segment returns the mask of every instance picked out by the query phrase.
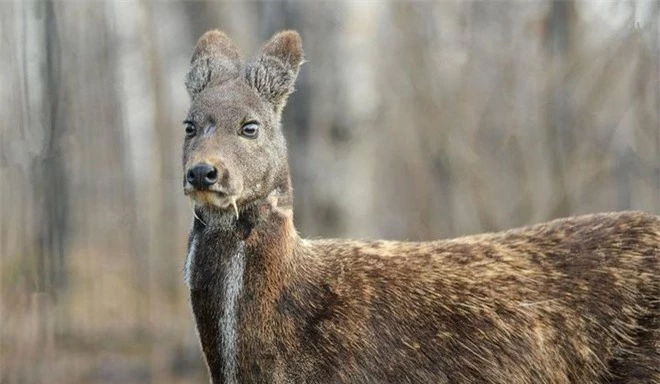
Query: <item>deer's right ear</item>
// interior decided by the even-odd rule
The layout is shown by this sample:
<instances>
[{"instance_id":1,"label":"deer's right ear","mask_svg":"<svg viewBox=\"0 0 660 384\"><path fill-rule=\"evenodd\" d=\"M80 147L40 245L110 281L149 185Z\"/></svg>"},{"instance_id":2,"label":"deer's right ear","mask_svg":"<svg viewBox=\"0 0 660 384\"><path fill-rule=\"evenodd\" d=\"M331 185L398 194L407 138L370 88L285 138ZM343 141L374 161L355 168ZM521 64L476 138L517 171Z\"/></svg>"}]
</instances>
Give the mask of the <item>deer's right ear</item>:
<instances>
[{"instance_id":1,"label":"deer's right ear","mask_svg":"<svg viewBox=\"0 0 660 384\"><path fill-rule=\"evenodd\" d=\"M216 85L238 76L240 68L240 56L237 49L229 37L221 31L217 30L212 30L203 34L197 42L194 53L191 60L191 66L186 78L186 86L190 97L194 99L201 91L211 84Z\"/></svg>"}]
</instances>

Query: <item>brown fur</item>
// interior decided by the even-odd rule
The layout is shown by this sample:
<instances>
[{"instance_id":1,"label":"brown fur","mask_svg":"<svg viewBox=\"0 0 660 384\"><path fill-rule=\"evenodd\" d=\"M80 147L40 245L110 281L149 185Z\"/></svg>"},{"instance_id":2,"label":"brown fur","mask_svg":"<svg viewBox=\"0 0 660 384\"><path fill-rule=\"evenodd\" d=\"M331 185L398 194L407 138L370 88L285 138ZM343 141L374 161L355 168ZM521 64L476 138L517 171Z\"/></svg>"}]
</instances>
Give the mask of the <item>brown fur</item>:
<instances>
[{"instance_id":1,"label":"brown fur","mask_svg":"<svg viewBox=\"0 0 660 384\"><path fill-rule=\"evenodd\" d=\"M222 283L228 279L228 261L237 254L244 258L245 269L237 307L237 381L251 383L499 383L503 384L544 383L660 383L660 218L640 212L599 214L569 218L505 232L422 243L334 240L302 240L296 233L292 218L289 175L279 117L303 58L299 35L291 31L277 34L245 68L244 75L237 75L230 66L212 66L212 71L231 71L214 75L198 69L198 52L212 52L211 61L236 63L235 50L226 36L215 30L200 38L189 77L194 89L190 117L200 132L184 144L184 171L199 161L211 163L228 176L225 184L239 203L239 218L222 202L226 195L215 192L190 191L197 205L191 239L194 257L190 262L191 303L213 383L226 383L220 320L228 309ZM234 134L247 115L261 123L261 139L249 141ZM217 124L215 133L203 134L205 125Z\"/></svg>"}]
</instances>

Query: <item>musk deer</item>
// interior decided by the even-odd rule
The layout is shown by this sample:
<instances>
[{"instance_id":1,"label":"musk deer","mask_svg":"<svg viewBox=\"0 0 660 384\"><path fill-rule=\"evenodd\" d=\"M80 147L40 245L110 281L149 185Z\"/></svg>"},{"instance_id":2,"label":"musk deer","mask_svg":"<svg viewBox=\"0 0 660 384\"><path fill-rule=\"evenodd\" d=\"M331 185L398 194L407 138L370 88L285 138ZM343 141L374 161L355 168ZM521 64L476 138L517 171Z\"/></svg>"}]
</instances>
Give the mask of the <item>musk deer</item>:
<instances>
[{"instance_id":1,"label":"musk deer","mask_svg":"<svg viewBox=\"0 0 660 384\"><path fill-rule=\"evenodd\" d=\"M569 218L503 232L428 242L309 240L299 238L292 220L292 191L285 140L280 125L282 111L304 58L299 33L287 30L272 37L251 61L243 62L231 40L221 31L208 31L197 41L186 83L192 102L185 124L185 142L183 148L184 192L194 201L194 214L185 271L190 300L202 347L213 383L498 383L502 384L571 383L660 383L660 219L654 215L633 212L598 214Z\"/></svg>"}]
</instances>

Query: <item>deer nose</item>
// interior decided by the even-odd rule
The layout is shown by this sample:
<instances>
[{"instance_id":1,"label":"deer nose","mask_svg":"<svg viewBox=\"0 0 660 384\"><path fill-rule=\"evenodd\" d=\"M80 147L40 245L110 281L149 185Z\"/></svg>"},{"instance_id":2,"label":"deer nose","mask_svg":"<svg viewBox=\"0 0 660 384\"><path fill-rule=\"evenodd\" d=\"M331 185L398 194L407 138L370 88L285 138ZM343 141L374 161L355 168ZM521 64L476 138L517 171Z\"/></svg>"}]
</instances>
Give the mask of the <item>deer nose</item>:
<instances>
[{"instance_id":1,"label":"deer nose","mask_svg":"<svg viewBox=\"0 0 660 384\"><path fill-rule=\"evenodd\" d=\"M206 189L218 181L218 172L216 168L208 164L201 163L195 165L187 171L186 178L187 182L197 189L201 190Z\"/></svg>"}]
</instances>

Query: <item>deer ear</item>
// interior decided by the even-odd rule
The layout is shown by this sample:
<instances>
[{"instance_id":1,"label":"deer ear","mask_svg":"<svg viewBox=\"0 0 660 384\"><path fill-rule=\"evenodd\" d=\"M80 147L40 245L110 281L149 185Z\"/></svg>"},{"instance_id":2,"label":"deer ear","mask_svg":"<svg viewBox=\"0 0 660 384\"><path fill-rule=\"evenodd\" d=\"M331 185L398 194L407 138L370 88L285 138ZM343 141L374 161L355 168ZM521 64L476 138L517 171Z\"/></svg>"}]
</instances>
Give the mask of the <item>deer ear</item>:
<instances>
[{"instance_id":1,"label":"deer ear","mask_svg":"<svg viewBox=\"0 0 660 384\"><path fill-rule=\"evenodd\" d=\"M287 98L294 90L293 86L300 66L303 62L303 54L301 36L295 31L283 31L273 36L260 50L256 58L246 65L246 81L267 101L271 103L278 114L286 103Z\"/></svg>"},{"instance_id":2,"label":"deer ear","mask_svg":"<svg viewBox=\"0 0 660 384\"><path fill-rule=\"evenodd\" d=\"M217 30L212 30L203 34L197 42L191 61L191 66L186 78L186 86L189 94L193 99L203 90L211 84L216 85L238 76L240 72L240 56L238 51L229 37L221 31Z\"/></svg>"}]
</instances>

